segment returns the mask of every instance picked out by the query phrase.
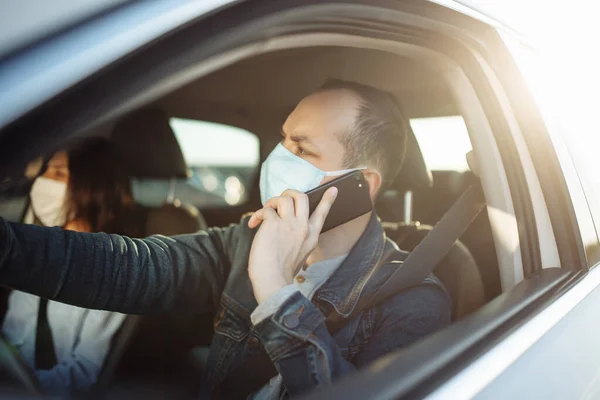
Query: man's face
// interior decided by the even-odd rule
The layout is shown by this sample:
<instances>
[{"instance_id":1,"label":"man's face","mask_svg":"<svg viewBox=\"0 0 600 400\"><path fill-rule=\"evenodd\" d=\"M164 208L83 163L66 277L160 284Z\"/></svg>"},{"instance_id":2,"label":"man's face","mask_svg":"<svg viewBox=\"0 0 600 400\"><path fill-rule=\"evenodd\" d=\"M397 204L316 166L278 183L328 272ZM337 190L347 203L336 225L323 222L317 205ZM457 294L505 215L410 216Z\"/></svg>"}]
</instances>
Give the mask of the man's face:
<instances>
[{"instance_id":1,"label":"man's face","mask_svg":"<svg viewBox=\"0 0 600 400\"><path fill-rule=\"evenodd\" d=\"M289 151L304 159L323 171L334 171L344 169L344 148L340 139L351 130L355 123L357 112L360 102L359 97L351 91L345 90L329 90L311 95L303 99L288 117L282 128L283 144ZM327 177L322 183L333 178Z\"/></svg>"}]
</instances>

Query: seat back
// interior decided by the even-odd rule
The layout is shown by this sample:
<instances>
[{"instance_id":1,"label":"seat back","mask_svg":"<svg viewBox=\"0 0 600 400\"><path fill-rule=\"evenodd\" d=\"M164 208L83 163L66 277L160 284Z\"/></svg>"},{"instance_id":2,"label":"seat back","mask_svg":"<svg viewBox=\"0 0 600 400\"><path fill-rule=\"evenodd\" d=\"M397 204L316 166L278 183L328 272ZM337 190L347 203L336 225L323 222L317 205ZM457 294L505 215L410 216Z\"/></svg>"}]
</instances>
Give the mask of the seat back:
<instances>
[{"instance_id":1,"label":"seat back","mask_svg":"<svg viewBox=\"0 0 600 400\"><path fill-rule=\"evenodd\" d=\"M161 206L150 209L147 216L145 230L146 236L150 236L156 234L171 236L181 234L191 233L207 229L207 224L197 208L193 206L184 204L172 204L166 203Z\"/></svg>"},{"instance_id":2,"label":"seat back","mask_svg":"<svg viewBox=\"0 0 600 400\"><path fill-rule=\"evenodd\" d=\"M129 114L116 124L113 131L112 138L119 150L129 162L135 178L144 180L169 182L169 188L165 195L165 203L156 207L144 207L147 211L144 222L144 236L157 234L169 236L196 232L207 228L204 218L195 206L180 201L174 194L174 179L188 179L188 170L185 160L174 133L170 127L168 117L162 110L155 108L146 108ZM105 390L116 375L120 378L131 369L135 368L137 372L153 372L153 368L161 368L160 363L167 364L167 358L174 358L180 349L188 340L187 336L194 334L193 325L198 318L191 312L182 316L175 313L166 313L154 316L128 316L120 330L113 339L113 344L95 388L97 393Z\"/></svg>"},{"instance_id":3,"label":"seat back","mask_svg":"<svg viewBox=\"0 0 600 400\"><path fill-rule=\"evenodd\" d=\"M174 183L176 179L187 179L189 171L176 137L169 123L169 119L165 112L155 107L148 107L134 112L126 116L117 123L113 129L112 138L124 159L128 160L130 169L136 179L162 180L169 181L169 189L165 196L165 203L157 207L148 207L148 212L146 226L146 235L158 234L171 235L194 232L207 227L204 219L198 209L193 205L183 203L174 197Z\"/></svg>"},{"instance_id":4,"label":"seat back","mask_svg":"<svg viewBox=\"0 0 600 400\"><path fill-rule=\"evenodd\" d=\"M389 186L379 197L375 205L377 215L384 221L400 221L409 222L412 216L412 202L406 203L408 193L411 200L413 192L429 188L433 186L433 181L432 174L426 164L420 147L410 125L407 125L407 133L405 156L401 168L398 175ZM399 154L402 149L398 149Z\"/></svg>"},{"instance_id":5,"label":"seat back","mask_svg":"<svg viewBox=\"0 0 600 400\"><path fill-rule=\"evenodd\" d=\"M133 338L141 319L141 317L137 315L128 315L124 320L118 332L113 336L111 348L105 359L102 369L94 385L90 391L97 395L101 395L105 393L114 379L115 370L132 338Z\"/></svg>"},{"instance_id":6,"label":"seat back","mask_svg":"<svg viewBox=\"0 0 600 400\"><path fill-rule=\"evenodd\" d=\"M474 311L484 305L486 301L482 276L474 258L468 248L458 240L445 258L436 266L434 273L442 282L446 288L452 300L452 314L453 320L457 320ZM416 222L411 224L395 223L383 223L387 236L395 241L402 250L412 251L434 227Z\"/></svg>"}]
</instances>

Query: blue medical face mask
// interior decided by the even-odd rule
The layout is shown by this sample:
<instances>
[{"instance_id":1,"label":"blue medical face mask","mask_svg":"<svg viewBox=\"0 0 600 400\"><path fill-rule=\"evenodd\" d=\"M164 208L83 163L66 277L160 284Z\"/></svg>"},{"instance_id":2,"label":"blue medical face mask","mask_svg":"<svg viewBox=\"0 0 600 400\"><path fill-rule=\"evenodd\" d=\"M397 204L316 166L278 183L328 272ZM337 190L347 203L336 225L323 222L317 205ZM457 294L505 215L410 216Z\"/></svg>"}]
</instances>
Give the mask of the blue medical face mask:
<instances>
[{"instance_id":1,"label":"blue medical face mask","mask_svg":"<svg viewBox=\"0 0 600 400\"><path fill-rule=\"evenodd\" d=\"M260 189L261 199L263 206L270 199L274 197L279 196L287 189L293 189L301 192L305 192L319 186L325 177L332 176L339 176L354 171L367 168L365 167L334 171L323 171L313 165L307 161L287 150L280 142L263 163L261 168L260 181Z\"/></svg>"}]
</instances>

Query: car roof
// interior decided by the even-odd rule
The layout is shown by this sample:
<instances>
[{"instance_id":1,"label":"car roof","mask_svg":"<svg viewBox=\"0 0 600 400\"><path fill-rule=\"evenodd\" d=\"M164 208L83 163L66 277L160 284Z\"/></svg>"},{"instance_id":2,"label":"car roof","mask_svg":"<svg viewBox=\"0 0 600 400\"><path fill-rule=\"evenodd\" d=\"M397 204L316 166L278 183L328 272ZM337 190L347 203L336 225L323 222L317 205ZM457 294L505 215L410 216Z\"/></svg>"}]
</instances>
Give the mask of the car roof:
<instances>
[{"instance_id":1,"label":"car roof","mask_svg":"<svg viewBox=\"0 0 600 400\"><path fill-rule=\"evenodd\" d=\"M87 9L87 13L81 13L77 19L45 26L54 33L31 27L22 29L23 39L14 34L1 48L4 53L0 52L0 103L10 105L0 110L0 126L4 126L34 107L42 103L66 88L157 38L172 31L194 19L240 0L180 0L132 1L118 0L120 6L111 10L107 8ZM27 15L21 4L17 7L8 9L11 13L0 12L0 33L10 30L3 25L9 13L17 20ZM60 0L61 10L65 11L64 0ZM26 0L26 4L34 5L34 0ZM87 20L82 20L84 15L88 15ZM110 0L114 5L116 0Z\"/></svg>"},{"instance_id":2,"label":"car roof","mask_svg":"<svg viewBox=\"0 0 600 400\"><path fill-rule=\"evenodd\" d=\"M501 30L508 31L514 36L519 37L521 41L534 48L539 48L556 32L555 25L569 19L578 19L578 13L581 9L580 5L584 1L577 1L568 8L565 2L549 2L545 0L505 0L501 1L493 0L429 0L455 10ZM542 15L546 18L538 18Z\"/></svg>"},{"instance_id":3,"label":"car roof","mask_svg":"<svg viewBox=\"0 0 600 400\"><path fill-rule=\"evenodd\" d=\"M73 0L54 0L50 2L43 0L22 0L18 1L7 1L2 4L2 11L0 15L0 35L3 39L0 43L0 59L10 53L51 35L65 30L91 18L123 5L134 2L133 0L78 0L75 7ZM491 25L506 27L518 32L526 34L528 24L518 18L518 13L513 12L517 6L522 7L522 0L507 0L499 3L493 0L430 0L480 20ZM533 4L540 7L542 0L534 0Z\"/></svg>"},{"instance_id":4,"label":"car roof","mask_svg":"<svg viewBox=\"0 0 600 400\"><path fill-rule=\"evenodd\" d=\"M54 0L50 1L44 0L29 0L11 1L5 0L0 7L0 38L0 59L37 42L82 24L87 21L121 7L138 4L146 2L131 0ZM203 9L201 14L207 13L222 6L242 0L182 0L177 1L167 0L157 0L149 3L162 4L171 8L177 7L187 7ZM194 3L201 3L201 7L194 7ZM190 15L194 15L193 11Z\"/></svg>"},{"instance_id":5,"label":"car roof","mask_svg":"<svg viewBox=\"0 0 600 400\"><path fill-rule=\"evenodd\" d=\"M75 7L73 0L22 0L18 1L3 1L0 17L0 35L3 39L0 43L0 58L11 52L24 47L43 38L73 26L85 20L131 1L132 0L105 0L101 1L91 0L78 0Z\"/></svg>"}]
</instances>

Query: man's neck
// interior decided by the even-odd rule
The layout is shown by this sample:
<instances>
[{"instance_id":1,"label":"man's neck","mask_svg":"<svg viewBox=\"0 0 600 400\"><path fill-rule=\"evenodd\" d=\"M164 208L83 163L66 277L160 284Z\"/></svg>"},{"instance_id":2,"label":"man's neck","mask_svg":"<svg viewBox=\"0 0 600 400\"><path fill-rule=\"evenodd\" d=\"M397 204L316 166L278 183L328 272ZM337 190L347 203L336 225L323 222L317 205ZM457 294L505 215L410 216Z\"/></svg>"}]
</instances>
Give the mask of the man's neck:
<instances>
[{"instance_id":1,"label":"man's neck","mask_svg":"<svg viewBox=\"0 0 600 400\"><path fill-rule=\"evenodd\" d=\"M306 263L309 266L316 262L333 258L349 253L352 248L363 233L367 226L371 217L372 211L330 230L320 235L317 246L309 256Z\"/></svg>"}]
</instances>

